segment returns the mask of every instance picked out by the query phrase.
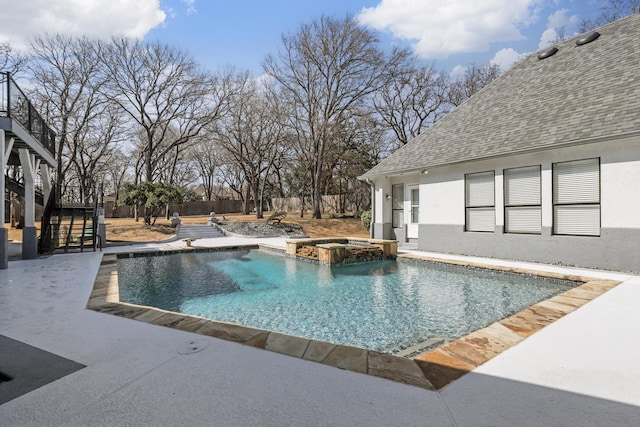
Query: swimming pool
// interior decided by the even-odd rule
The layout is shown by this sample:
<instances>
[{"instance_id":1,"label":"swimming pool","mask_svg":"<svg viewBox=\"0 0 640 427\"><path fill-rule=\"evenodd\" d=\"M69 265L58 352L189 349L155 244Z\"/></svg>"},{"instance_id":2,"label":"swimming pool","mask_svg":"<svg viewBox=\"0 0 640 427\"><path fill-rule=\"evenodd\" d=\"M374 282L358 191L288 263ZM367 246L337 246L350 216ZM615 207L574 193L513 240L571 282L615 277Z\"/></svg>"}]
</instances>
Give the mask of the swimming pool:
<instances>
[{"instance_id":1,"label":"swimming pool","mask_svg":"<svg viewBox=\"0 0 640 427\"><path fill-rule=\"evenodd\" d=\"M386 261L336 267L323 266L278 255L262 250L242 250L182 253L154 256L140 256L118 259L120 300L252 327L328 342L394 354L421 342L432 340L450 341L573 287L577 282L410 260Z\"/></svg>"}]
</instances>

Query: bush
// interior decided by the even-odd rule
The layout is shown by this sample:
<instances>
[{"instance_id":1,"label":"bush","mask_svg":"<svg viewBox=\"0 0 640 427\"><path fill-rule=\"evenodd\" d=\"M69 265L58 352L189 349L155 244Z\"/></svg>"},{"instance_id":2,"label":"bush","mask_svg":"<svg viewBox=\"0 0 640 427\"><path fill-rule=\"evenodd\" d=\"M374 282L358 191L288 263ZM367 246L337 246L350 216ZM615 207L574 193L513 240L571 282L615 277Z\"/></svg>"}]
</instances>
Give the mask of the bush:
<instances>
[{"instance_id":1,"label":"bush","mask_svg":"<svg viewBox=\"0 0 640 427\"><path fill-rule=\"evenodd\" d=\"M363 211L360 217L363 228L369 231L371 223L372 220L371 211Z\"/></svg>"}]
</instances>

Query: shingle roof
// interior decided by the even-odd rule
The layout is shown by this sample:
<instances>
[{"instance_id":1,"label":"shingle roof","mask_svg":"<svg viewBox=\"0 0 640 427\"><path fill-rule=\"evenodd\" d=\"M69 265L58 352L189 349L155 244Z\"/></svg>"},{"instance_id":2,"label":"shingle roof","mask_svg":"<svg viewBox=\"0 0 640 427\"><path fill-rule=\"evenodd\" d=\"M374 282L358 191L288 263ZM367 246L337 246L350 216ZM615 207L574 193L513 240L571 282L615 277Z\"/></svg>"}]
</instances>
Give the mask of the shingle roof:
<instances>
[{"instance_id":1,"label":"shingle roof","mask_svg":"<svg viewBox=\"0 0 640 427\"><path fill-rule=\"evenodd\" d=\"M574 38L556 45L559 50L555 55L541 60L533 53L414 139L367 172L361 178L395 174L473 160L545 149L560 145L584 142L606 136L619 136L640 131L640 14L636 14L599 28L600 37L591 43L577 46Z\"/></svg>"}]
</instances>

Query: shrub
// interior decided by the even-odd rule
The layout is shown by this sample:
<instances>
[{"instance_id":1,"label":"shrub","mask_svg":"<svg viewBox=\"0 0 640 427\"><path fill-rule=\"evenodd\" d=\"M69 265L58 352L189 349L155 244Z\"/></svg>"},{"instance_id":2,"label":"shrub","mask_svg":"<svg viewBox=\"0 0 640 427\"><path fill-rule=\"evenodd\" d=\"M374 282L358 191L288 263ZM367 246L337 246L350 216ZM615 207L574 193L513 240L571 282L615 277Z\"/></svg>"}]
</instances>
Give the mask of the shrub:
<instances>
[{"instance_id":1,"label":"shrub","mask_svg":"<svg viewBox=\"0 0 640 427\"><path fill-rule=\"evenodd\" d=\"M371 223L372 220L371 211L363 211L360 217L363 228L369 231Z\"/></svg>"}]
</instances>

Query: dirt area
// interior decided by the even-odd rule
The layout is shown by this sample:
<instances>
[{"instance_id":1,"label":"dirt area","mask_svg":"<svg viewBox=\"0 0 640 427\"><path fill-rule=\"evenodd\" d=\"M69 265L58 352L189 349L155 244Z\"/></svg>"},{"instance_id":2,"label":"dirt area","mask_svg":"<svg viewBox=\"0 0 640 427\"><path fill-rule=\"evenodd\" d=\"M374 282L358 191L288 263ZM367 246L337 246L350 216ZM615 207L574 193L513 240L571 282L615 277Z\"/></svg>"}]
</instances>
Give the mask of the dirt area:
<instances>
[{"instance_id":1,"label":"dirt area","mask_svg":"<svg viewBox=\"0 0 640 427\"><path fill-rule=\"evenodd\" d=\"M310 213L306 214L304 218L300 218L299 211L288 215L282 222L281 226L292 224L300 227L307 236L315 238L322 237L368 237L368 231L363 229L360 220L350 217L329 218L329 213L326 218L318 220L312 219ZM170 221L160 217L153 226L145 226L141 218L138 223L132 218L107 218L107 240L115 242L141 242L165 240L173 236L175 229L170 227ZM270 214L266 212L263 219L257 220L255 215L228 214L218 215L219 222L242 222L265 223ZM190 216L181 218L183 224L206 224L209 216ZM10 228L7 223L5 226L9 229L9 240L22 241L22 230ZM235 225L236 231L240 227Z\"/></svg>"},{"instance_id":2,"label":"dirt area","mask_svg":"<svg viewBox=\"0 0 640 427\"><path fill-rule=\"evenodd\" d=\"M312 219L310 213L301 219L298 212L289 214L282 222L279 227L285 227L289 224L293 224L296 228L300 227L307 236L315 238L320 237L368 237L368 231L362 228L360 220L353 217ZM163 218L157 220L156 225L152 226L145 226L142 222L136 223L133 219L119 218L107 218L107 241L129 241L133 242L162 240L171 237L175 230L170 227L170 221ZM224 228L227 223L266 223L270 213L266 212L262 220L256 219L255 215L227 214L216 216ZM188 216L180 218L183 224L206 224L209 216ZM240 233L243 227L229 225L230 231Z\"/></svg>"}]
</instances>

